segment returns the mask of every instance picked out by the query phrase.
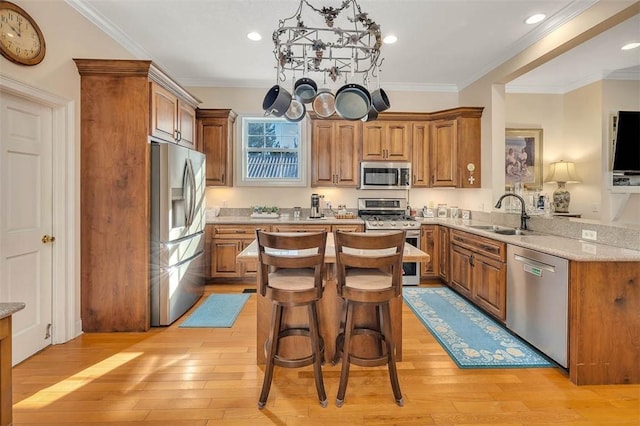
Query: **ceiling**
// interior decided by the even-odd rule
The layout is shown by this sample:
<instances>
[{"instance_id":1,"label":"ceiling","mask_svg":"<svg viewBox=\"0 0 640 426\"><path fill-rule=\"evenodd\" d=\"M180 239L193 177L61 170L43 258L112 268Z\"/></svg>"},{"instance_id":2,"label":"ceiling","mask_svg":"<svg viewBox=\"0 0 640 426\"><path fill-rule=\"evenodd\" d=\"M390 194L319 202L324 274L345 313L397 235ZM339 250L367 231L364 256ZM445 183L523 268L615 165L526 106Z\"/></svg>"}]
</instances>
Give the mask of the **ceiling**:
<instances>
[{"instance_id":1,"label":"ceiling","mask_svg":"<svg viewBox=\"0 0 640 426\"><path fill-rule=\"evenodd\" d=\"M360 9L381 26L383 36L392 33L398 37L398 43L383 46L381 50L384 61L380 75L380 85L388 90L459 91L595 3L594 0L359 0ZM73 7L140 59L151 59L184 86L251 87L269 87L275 83L275 61L271 36L279 20L294 15L299 5L299 0L147 0L127 1L105 0L65 0ZM640 48L622 53L619 46L630 41L640 41L640 16L636 16L508 84L507 91L562 93L612 74L614 70L627 70L617 74L638 79L640 74ZM536 25L525 25L523 19L535 13L545 13L548 19ZM341 0L309 0L315 6L340 6ZM258 42L251 42L245 35L251 31L258 31L264 38ZM303 18L314 13L304 8Z\"/></svg>"}]
</instances>

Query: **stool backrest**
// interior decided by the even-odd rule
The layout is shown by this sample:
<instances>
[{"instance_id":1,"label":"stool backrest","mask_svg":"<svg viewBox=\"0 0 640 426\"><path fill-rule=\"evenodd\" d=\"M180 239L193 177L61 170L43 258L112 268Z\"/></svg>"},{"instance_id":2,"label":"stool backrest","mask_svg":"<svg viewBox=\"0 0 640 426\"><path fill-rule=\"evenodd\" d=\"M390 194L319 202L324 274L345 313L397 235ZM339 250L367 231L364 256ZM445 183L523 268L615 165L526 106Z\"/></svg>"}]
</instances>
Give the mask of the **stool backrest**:
<instances>
[{"instance_id":1,"label":"stool backrest","mask_svg":"<svg viewBox=\"0 0 640 426\"><path fill-rule=\"evenodd\" d=\"M334 234L337 272L337 286L338 294L342 295L342 291L346 280L346 270L351 268L378 269L392 273L391 287L395 296L399 296L402 291L402 276L403 272L402 263L406 231L391 231L387 233L374 233L348 232L336 230Z\"/></svg>"},{"instance_id":2,"label":"stool backrest","mask_svg":"<svg viewBox=\"0 0 640 426\"><path fill-rule=\"evenodd\" d=\"M323 289L323 275L327 233L326 231L308 233L304 232L294 233L271 233L256 229L256 236L258 251L258 268L260 276L259 285L260 294L264 296L267 290L269 272L276 269L300 269L307 268L314 269L314 286L318 297L321 297Z\"/></svg>"}]
</instances>

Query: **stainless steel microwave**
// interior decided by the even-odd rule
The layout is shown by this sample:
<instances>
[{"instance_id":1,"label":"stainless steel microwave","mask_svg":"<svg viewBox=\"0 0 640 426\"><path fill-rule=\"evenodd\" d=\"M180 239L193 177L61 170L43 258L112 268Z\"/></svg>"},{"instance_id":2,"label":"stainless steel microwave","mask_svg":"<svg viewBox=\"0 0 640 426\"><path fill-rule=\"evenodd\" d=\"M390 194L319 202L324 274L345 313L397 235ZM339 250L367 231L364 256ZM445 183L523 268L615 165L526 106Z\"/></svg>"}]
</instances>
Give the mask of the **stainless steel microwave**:
<instances>
[{"instance_id":1,"label":"stainless steel microwave","mask_svg":"<svg viewBox=\"0 0 640 426\"><path fill-rule=\"evenodd\" d=\"M406 189L410 188L411 176L411 163L407 162L361 162L360 185L360 189Z\"/></svg>"}]
</instances>

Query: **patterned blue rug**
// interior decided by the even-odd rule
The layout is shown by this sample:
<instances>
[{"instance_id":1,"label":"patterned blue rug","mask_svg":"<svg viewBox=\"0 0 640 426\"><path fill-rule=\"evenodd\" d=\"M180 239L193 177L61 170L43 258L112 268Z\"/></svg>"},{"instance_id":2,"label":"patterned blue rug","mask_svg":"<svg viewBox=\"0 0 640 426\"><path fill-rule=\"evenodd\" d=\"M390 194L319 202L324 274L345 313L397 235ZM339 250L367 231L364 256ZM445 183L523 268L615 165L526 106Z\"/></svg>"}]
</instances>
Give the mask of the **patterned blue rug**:
<instances>
[{"instance_id":1,"label":"patterned blue rug","mask_svg":"<svg viewBox=\"0 0 640 426\"><path fill-rule=\"evenodd\" d=\"M403 288L403 299L420 320L440 343L460 368L509 368L554 367L555 365L524 342L507 331L504 327L493 320L453 291L445 287L432 287L430 288Z\"/></svg>"},{"instance_id":2,"label":"patterned blue rug","mask_svg":"<svg viewBox=\"0 0 640 426\"><path fill-rule=\"evenodd\" d=\"M181 323L178 327L192 328L205 327L220 328L225 327L227 328L232 326L251 294L212 294L193 311L186 320Z\"/></svg>"}]
</instances>

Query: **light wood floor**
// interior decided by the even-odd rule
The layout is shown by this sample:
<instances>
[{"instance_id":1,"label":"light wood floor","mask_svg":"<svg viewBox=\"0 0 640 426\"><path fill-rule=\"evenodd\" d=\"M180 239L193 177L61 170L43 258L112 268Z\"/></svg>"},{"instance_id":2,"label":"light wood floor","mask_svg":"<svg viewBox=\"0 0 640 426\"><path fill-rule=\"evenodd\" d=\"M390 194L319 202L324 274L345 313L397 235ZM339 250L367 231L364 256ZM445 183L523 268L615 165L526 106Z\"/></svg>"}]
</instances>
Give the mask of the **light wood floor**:
<instances>
[{"instance_id":1,"label":"light wood floor","mask_svg":"<svg viewBox=\"0 0 640 426\"><path fill-rule=\"evenodd\" d=\"M177 328L182 319L170 327L153 329L147 333L119 333L85 334L68 343L49 347L14 368L14 425L108 424L113 425L321 425L325 426L350 425L640 425L640 385L600 386L574 386L563 372L552 368L460 370L408 308L404 307L404 359L398 366L405 407L398 407L394 403L386 369L353 367L343 408L337 408L334 403L339 379L339 366L325 365L323 371L330 405L323 409L317 402L311 367L294 370L277 368L267 405L261 412L256 408L264 371L255 364L256 295L252 295L232 329L205 329ZM208 285L207 292L239 292L250 285Z\"/></svg>"}]
</instances>

